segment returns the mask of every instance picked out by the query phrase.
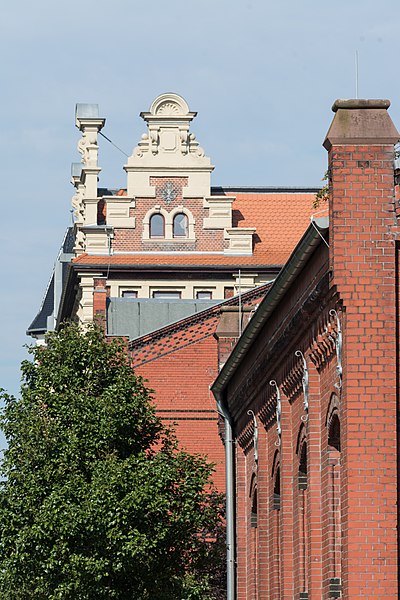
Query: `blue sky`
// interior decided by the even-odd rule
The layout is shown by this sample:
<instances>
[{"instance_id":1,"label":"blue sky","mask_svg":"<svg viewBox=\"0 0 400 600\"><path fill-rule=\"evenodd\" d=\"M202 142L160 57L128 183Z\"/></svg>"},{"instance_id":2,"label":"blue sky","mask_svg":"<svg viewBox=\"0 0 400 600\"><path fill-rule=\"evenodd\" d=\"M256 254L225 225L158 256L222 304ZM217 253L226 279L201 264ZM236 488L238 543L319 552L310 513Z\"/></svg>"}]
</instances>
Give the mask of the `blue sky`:
<instances>
[{"instance_id":1,"label":"blue sky","mask_svg":"<svg viewBox=\"0 0 400 600\"><path fill-rule=\"evenodd\" d=\"M0 386L15 394L19 387L19 365L24 356L25 330L37 312L66 226L70 223L70 201L74 190L70 184L70 163L79 161L76 145L79 135L74 125L74 107L77 102L99 103L101 115L107 119L104 133L129 154L144 130L139 114L159 94L171 90L184 96L191 109L199 112L192 128L215 166L213 185L318 185L326 167L326 153L321 145L332 118L331 105L336 98L355 96L355 51L359 56L359 97L392 99L391 116L400 128L400 85L398 75L398 2L385 0L378 6L375 1L338 0L334 3L286 0L277 3L266 0L177 0L145 2L134 0L73 0L57 2L46 0L11 2L4 1L0 10L1 93L0 98L0 167L2 175L2 213L0 237L2 288L1 307ZM101 138L99 162L103 168L99 185L113 187L125 185L124 156Z\"/></svg>"}]
</instances>

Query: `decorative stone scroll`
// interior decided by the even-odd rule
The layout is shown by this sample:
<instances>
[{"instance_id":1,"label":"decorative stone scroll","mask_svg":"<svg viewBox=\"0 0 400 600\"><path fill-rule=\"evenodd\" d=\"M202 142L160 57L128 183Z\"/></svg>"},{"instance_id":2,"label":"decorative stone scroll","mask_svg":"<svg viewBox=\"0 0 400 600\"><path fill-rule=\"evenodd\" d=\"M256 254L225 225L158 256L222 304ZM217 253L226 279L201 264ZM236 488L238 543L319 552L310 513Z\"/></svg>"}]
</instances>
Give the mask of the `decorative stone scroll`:
<instances>
[{"instance_id":1,"label":"decorative stone scroll","mask_svg":"<svg viewBox=\"0 0 400 600\"><path fill-rule=\"evenodd\" d=\"M302 379L303 393L303 402L305 414L300 418L304 421L307 421L308 417L309 401L309 374L306 360L304 355L302 351L299 350L295 351L295 356L301 357L302 361L303 371Z\"/></svg>"},{"instance_id":2,"label":"decorative stone scroll","mask_svg":"<svg viewBox=\"0 0 400 600\"><path fill-rule=\"evenodd\" d=\"M254 412L252 410L248 410L247 413L248 415L252 416L253 420L253 425L254 429L253 434L253 442L254 458L254 462L256 469L258 465L258 426L257 419Z\"/></svg>"},{"instance_id":3,"label":"decorative stone scroll","mask_svg":"<svg viewBox=\"0 0 400 600\"><path fill-rule=\"evenodd\" d=\"M337 329L336 334L335 343L337 358L337 366L336 368L338 376L338 382L334 385L340 390L342 387L342 378L343 374L342 359L342 334L340 320L337 312L335 309L331 309L328 313L336 318L336 323Z\"/></svg>"},{"instance_id":4,"label":"decorative stone scroll","mask_svg":"<svg viewBox=\"0 0 400 600\"><path fill-rule=\"evenodd\" d=\"M282 415L281 406L281 397L279 388L275 380L272 380L269 382L271 386L275 388L276 396L276 413L277 431L278 439L275 443L276 447L281 445L281 432L282 434L281 425L281 413Z\"/></svg>"}]
</instances>

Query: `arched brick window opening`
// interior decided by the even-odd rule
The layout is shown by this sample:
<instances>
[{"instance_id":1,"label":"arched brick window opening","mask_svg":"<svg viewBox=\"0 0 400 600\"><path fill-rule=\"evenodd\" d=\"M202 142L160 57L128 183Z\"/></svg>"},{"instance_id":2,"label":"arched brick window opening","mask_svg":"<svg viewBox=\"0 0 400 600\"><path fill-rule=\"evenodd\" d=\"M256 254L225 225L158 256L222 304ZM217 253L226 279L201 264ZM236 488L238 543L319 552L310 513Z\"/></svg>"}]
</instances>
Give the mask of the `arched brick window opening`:
<instances>
[{"instance_id":1,"label":"arched brick window opening","mask_svg":"<svg viewBox=\"0 0 400 600\"><path fill-rule=\"evenodd\" d=\"M281 480L280 467L278 463L275 470L273 484L272 513L271 533L272 535L271 545L272 553L271 586L272 598L280 598L281 592Z\"/></svg>"},{"instance_id":2,"label":"arched brick window opening","mask_svg":"<svg viewBox=\"0 0 400 600\"><path fill-rule=\"evenodd\" d=\"M273 508L275 510L280 510L281 506L281 492L280 471L280 467L278 466L275 477L274 487Z\"/></svg>"},{"instance_id":3,"label":"arched brick window opening","mask_svg":"<svg viewBox=\"0 0 400 600\"><path fill-rule=\"evenodd\" d=\"M150 238L161 238L165 237L165 220L162 214L156 213L151 216L149 226L149 232Z\"/></svg>"},{"instance_id":4,"label":"arched brick window opening","mask_svg":"<svg viewBox=\"0 0 400 600\"><path fill-rule=\"evenodd\" d=\"M298 511L299 521L298 525L299 553L300 592L299 599L304 600L308 599L308 553L309 531L309 516L308 483L308 460L307 443L304 439L300 448L300 452L298 476Z\"/></svg>"},{"instance_id":5,"label":"arched brick window opening","mask_svg":"<svg viewBox=\"0 0 400 600\"><path fill-rule=\"evenodd\" d=\"M336 411L332 416L330 421L328 437L328 444L331 448L335 449L339 452L341 451L340 442L340 420Z\"/></svg>"},{"instance_id":6,"label":"arched brick window opening","mask_svg":"<svg viewBox=\"0 0 400 600\"><path fill-rule=\"evenodd\" d=\"M258 532L258 497L256 484L254 485L252 490L250 522L251 554L251 568L252 588L255 599L258 596L258 547L259 543Z\"/></svg>"},{"instance_id":7,"label":"arched brick window opening","mask_svg":"<svg viewBox=\"0 0 400 600\"><path fill-rule=\"evenodd\" d=\"M189 231L189 224L187 215L183 213L176 213L173 219L173 238L180 237L184 237L184 238L188 237Z\"/></svg>"},{"instance_id":8,"label":"arched brick window opening","mask_svg":"<svg viewBox=\"0 0 400 600\"><path fill-rule=\"evenodd\" d=\"M257 489L256 487L253 493L252 503L251 512L251 527L253 528L257 528L258 526L258 512L257 493Z\"/></svg>"},{"instance_id":9,"label":"arched brick window opening","mask_svg":"<svg viewBox=\"0 0 400 600\"><path fill-rule=\"evenodd\" d=\"M341 458L340 419L336 409L331 415L328 424L328 458L329 480L329 553L330 557L329 562L330 567L329 580L329 598L341 598L341 507L340 503L341 497Z\"/></svg>"}]
</instances>

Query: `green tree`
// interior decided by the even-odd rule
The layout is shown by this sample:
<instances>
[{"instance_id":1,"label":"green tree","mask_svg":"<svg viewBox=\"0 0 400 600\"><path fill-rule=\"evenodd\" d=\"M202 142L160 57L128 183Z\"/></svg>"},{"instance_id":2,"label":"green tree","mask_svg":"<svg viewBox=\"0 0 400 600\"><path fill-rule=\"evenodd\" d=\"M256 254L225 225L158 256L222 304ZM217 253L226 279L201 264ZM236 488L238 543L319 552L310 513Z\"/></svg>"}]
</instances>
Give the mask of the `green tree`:
<instances>
[{"instance_id":1,"label":"green tree","mask_svg":"<svg viewBox=\"0 0 400 600\"><path fill-rule=\"evenodd\" d=\"M222 598L219 577L223 568L221 499L210 486L211 466L202 458L179 450L173 433L165 428L155 413L149 393L140 377L136 377L128 363L126 349L121 341L106 342L101 331L93 325L83 334L76 325L67 325L58 333L49 335L46 346L29 348L33 361L23 361L21 399L2 393L5 405L0 421L9 444L4 456L0 489L0 596L3 600L110 599L161 600Z\"/></svg>"}]
</instances>

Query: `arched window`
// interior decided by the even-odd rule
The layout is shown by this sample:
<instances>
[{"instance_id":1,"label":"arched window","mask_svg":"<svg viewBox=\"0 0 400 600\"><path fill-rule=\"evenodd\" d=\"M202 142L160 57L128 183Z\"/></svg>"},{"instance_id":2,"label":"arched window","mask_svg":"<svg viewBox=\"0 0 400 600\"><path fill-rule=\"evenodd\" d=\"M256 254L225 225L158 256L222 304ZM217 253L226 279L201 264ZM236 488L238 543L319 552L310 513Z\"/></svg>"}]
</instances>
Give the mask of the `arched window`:
<instances>
[{"instance_id":1,"label":"arched window","mask_svg":"<svg viewBox=\"0 0 400 600\"><path fill-rule=\"evenodd\" d=\"M157 213L151 216L150 221L150 238L155 238L159 237L161 238L165 237L165 222L164 218L161 214Z\"/></svg>"},{"instance_id":2,"label":"arched window","mask_svg":"<svg viewBox=\"0 0 400 600\"><path fill-rule=\"evenodd\" d=\"M329 550L330 554L329 567L329 589L330 597L338 597L341 591L341 447L340 422L338 413L335 409L330 417L328 424L328 452L329 484L329 512L328 516L329 520L328 524L329 528Z\"/></svg>"},{"instance_id":3,"label":"arched window","mask_svg":"<svg viewBox=\"0 0 400 600\"><path fill-rule=\"evenodd\" d=\"M301 445L299 454L298 487L298 508L297 512L298 518L298 531L299 571L300 597L308 597L308 541L309 527L308 472L307 441L304 439Z\"/></svg>"},{"instance_id":4,"label":"arched window","mask_svg":"<svg viewBox=\"0 0 400 600\"><path fill-rule=\"evenodd\" d=\"M177 213L173 219L173 237L188 237L188 219L185 213Z\"/></svg>"},{"instance_id":5,"label":"arched window","mask_svg":"<svg viewBox=\"0 0 400 600\"><path fill-rule=\"evenodd\" d=\"M251 580L251 585L253 592L253 598L258 598L258 566L259 554L258 556L259 546L258 521L258 506L257 487L254 485L251 501L250 528L251 526L250 537L250 547L251 553L250 558L251 570L250 574Z\"/></svg>"},{"instance_id":6,"label":"arched window","mask_svg":"<svg viewBox=\"0 0 400 600\"><path fill-rule=\"evenodd\" d=\"M281 592L280 576L281 570L281 483L280 468L279 463L275 469L273 485L272 510L270 516L270 530L272 554L271 556L270 581L271 597L276 598L281 598Z\"/></svg>"},{"instance_id":7,"label":"arched window","mask_svg":"<svg viewBox=\"0 0 400 600\"><path fill-rule=\"evenodd\" d=\"M328 437L328 446L335 449L340 453L341 448L340 443L340 423L339 418L337 413L335 412L331 418L329 426Z\"/></svg>"},{"instance_id":8,"label":"arched window","mask_svg":"<svg viewBox=\"0 0 400 600\"><path fill-rule=\"evenodd\" d=\"M258 526L258 511L257 492L257 488L255 488L253 494L251 512L251 527L257 528Z\"/></svg>"},{"instance_id":9,"label":"arched window","mask_svg":"<svg viewBox=\"0 0 400 600\"><path fill-rule=\"evenodd\" d=\"M308 486L307 460L307 442L303 442L301 450L299 467L298 478L299 490L306 490Z\"/></svg>"}]
</instances>

